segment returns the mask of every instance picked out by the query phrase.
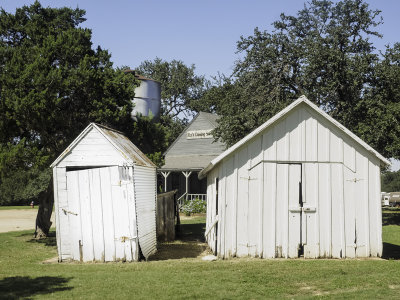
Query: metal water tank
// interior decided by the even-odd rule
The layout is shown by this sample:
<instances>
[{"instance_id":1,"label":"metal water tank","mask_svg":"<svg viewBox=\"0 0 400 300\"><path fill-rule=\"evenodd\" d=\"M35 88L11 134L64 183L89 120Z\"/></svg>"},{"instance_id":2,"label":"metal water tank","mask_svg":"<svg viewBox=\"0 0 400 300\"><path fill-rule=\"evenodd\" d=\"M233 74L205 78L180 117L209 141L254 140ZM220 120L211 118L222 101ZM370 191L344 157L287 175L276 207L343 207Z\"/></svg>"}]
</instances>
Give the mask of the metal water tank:
<instances>
[{"instance_id":1,"label":"metal water tank","mask_svg":"<svg viewBox=\"0 0 400 300\"><path fill-rule=\"evenodd\" d=\"M161 99L161 86L159 82L149 78L139 75L133 70L125 70L126 73L132 73L136 78L140 80L140 84L135 90L135 96L132 102L133 102L135 106L132 111L132 116L136 121L137 115L147 116L152 115L156 119L158 119L160 115Z\"/></svg>"}]
</instances>

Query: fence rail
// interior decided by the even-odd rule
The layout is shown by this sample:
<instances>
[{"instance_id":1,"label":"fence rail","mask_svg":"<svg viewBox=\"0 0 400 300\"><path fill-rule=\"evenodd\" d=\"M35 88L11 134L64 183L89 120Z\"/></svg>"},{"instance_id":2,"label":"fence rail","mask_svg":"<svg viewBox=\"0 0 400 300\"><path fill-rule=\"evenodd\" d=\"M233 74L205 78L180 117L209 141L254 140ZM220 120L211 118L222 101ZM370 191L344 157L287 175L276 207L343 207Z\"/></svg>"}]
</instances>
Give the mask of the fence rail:
<instances>
[{"instance_id":1,"label":"fence rail","mask_svg":"<svg viewBox=\"0 0 400 300\"><path fill-rule=\"evenodd\" d=\"M185 193L179 197L177 201L178 201L180 208L183 204L184 206L185 201L191 201L195 199L199 199L205 201L207 200L207 194L189 194Z\"/></svg>"}]
</instances>

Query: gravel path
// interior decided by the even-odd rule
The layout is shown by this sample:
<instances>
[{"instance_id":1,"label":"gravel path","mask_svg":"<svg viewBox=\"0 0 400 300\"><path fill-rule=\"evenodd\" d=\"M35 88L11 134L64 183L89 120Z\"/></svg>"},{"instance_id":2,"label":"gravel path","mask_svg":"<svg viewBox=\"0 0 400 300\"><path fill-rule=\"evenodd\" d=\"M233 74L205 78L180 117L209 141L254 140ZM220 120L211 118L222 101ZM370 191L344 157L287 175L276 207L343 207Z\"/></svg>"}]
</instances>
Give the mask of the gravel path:
<instances>
[{"instance_id":1,"label":"gravel path","mask_svg":"<svg viewBox=\"0 0 400 300\"><path fill-rule=\"evenodd\" d=\"M35 222L37 213L37 209L13 209L9 210L0 210L0 233L12 231L19 231L24 230L35 229ZM54 220L54 214L53 212L51 219L53 223L52 227L55 225Z\"/></svg>"}]
</instances>

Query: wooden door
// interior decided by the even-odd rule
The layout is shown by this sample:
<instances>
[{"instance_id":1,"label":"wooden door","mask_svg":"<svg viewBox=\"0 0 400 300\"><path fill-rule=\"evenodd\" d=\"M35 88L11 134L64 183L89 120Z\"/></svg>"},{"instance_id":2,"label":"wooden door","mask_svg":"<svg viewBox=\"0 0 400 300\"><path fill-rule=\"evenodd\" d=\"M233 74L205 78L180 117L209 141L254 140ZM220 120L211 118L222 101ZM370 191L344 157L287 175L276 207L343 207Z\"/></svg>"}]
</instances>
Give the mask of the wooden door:
<instances>
[{"instance_id":1,"label":"wooden door","mask_svg":"<svg viewBox=\"0 0 400 300\"><path fill-rule=\"evenodd\" d=\"M289 204L288 231L289 231L288 238L288 258L294 258L299 257L299 255L302 250L302 206L303 208L302 199L302 181L301 179L302 175L301 173L302 169L300 164L288 164L288 200Z\"/></svg>"},{"instance_id":2,"label":"wooden door","mask_svg":"<svg viewBox=\"0 0 400 300\"><path fill-rule=\"evenodd\" d=\"M63 210L69 217L69 226L71 242L71 255L73 260L86 261L108 261L125 260L130 261L136 259L136 237L135 208L133 196L133 182L129 175L129 168L114 167L94 168L67 172L67 183L68 209Z\"/></svg>"}]
</instances>

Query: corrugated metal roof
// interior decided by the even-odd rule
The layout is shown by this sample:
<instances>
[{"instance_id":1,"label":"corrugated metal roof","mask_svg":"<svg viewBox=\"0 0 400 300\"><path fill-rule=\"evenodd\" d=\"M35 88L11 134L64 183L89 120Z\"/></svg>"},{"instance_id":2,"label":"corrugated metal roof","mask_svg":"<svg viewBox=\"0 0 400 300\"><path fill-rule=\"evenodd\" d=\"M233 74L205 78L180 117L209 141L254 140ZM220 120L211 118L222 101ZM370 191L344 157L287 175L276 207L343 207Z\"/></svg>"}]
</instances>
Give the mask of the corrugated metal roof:
<instances>
[{"instance_id":1,"label":"corrugated metal roof","mask_svg":"<svg viewBox=\"0 0 400 300\"><path fill-rule=\"evenodd\" d=\"M341 124L319 108L304 96L301 97L285 108L263 124L222 153L217 157L210 162L199 174L199 178L201 179L221 161L226 157L262 132L274 123L283 117L302 103L307 105L323 117L330 122L347 135L359 144L368 151L377 157L382 163L386 165L390 165L390 162L384 157L370 146Z\"/></svg>"},{"instance_id":2,"label":"corrugated metal roof","mask_svg":"<svg viewBox=\"0 0 400 300\"><path fill-rule=\"evenodd\" d=\"M111 128L101 125L93 123L90 123L78 136L50 166L53 167L57 165L84 137L93 127L100 132L120 153L127 161L127 163L141 165L141 166L156 167L150 159L142 152L126 137L120 132Z\"/></svg>"}]
</instances>

